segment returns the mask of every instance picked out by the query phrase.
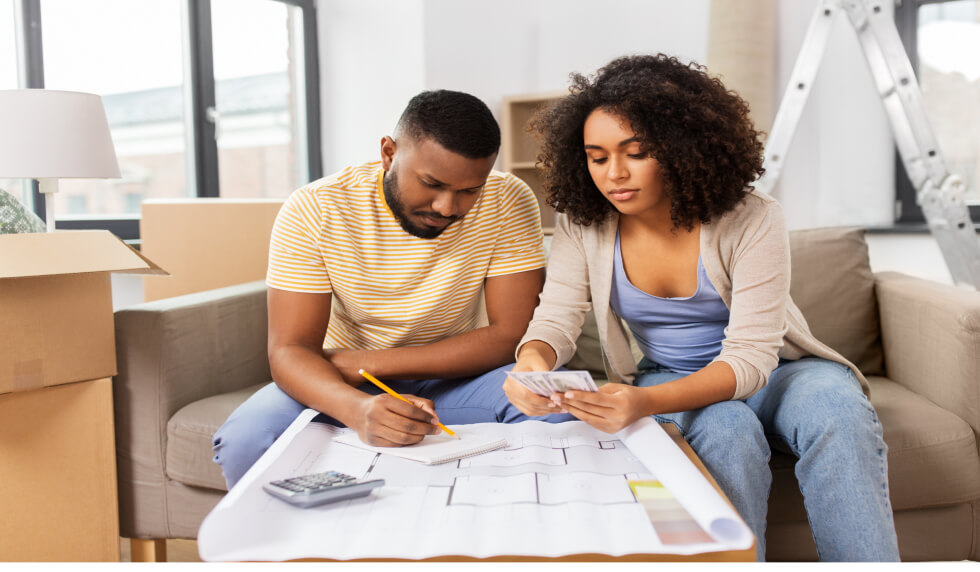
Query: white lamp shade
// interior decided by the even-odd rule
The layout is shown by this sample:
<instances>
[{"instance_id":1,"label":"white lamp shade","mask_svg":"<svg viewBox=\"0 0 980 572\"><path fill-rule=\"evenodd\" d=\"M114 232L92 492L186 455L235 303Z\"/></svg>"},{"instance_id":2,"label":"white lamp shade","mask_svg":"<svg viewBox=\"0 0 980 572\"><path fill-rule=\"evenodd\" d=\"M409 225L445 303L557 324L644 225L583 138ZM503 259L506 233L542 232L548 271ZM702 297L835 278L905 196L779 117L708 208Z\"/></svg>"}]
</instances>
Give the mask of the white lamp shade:
<instances>
[{"instance_id":1,"label":"white lamp shade","mask_svg":"<svg viewBox=\"0 0 980 572\"><path fill-rule=\"evenodd\" d=\"M0 178L120 178L120 173L101 96L87 93L37 89L0 90Z\"/></svg>"}]
</instances>

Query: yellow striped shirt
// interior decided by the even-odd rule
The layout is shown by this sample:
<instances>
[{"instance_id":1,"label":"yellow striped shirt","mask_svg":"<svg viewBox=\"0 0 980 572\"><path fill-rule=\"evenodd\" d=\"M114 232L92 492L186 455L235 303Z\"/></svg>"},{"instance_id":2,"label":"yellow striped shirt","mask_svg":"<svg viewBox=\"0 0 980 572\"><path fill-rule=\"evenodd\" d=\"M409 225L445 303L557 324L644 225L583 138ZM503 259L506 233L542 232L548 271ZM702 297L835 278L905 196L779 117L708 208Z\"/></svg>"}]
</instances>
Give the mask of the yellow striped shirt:
<instances>
[{"instance_id":1,"label":"yellow striped shirt","mask_svg":"<svg viewBox=\"0 0 980 572\"><path fill-rule=\"evenodd\" d=\"M295 191L281 209L273 228L266 282L269 287L295 292L332 293L332 314L323 347L377 349L428 344L475 328L484 278L542 268L545 264L538 205L534 194L524 182L510 174L492 171L473 208L435 239L422 239L405 232L388 208L383 195L381 162L375 162L348 168Z\"/></svg>"}]
</instances>

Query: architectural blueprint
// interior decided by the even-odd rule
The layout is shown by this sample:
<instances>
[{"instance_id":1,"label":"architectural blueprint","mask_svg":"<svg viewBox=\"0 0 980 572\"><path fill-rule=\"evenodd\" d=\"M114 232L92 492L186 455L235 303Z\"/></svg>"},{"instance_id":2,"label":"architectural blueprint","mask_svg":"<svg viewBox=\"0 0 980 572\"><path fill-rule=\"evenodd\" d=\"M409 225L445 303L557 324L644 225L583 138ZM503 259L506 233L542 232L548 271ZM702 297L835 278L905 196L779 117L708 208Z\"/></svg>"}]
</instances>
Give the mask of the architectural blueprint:
<instances>
[{"instance_id":1,"label":"architectural blueprint","mask_svg":"<svg viewBox=\"0 0 980 572\"><path fill-rule=\"evenodd\" d=\"M714 517L698 518L698 509L689 511L658 483L665 478L653 474L644 462L616 435L604 434L579 421L554 425L535 421L514 424L484 424L452 426L460 436L491 433L508 439L506 448L444 464L431 466L387 454L380 454L332 441L342 429L311 421L316 412L307 411L285 433L204 521L197 541L204 560L280 560L315 557L345 560L359 558L423 558L448 555L486 557L498 555L551 556L591 553L617 555L667 552L680 554L743 548L751 545L751 534L726 539L711 532ZM366 497L301 510L286 504L260 490L265 481L332 469L360 477L385 479L386 484ZM643 503L633 490L654 491ZM660 488L631 489L631 481ZM666 509L654 519L651 506ZM648 446L633 435L634 448ZM678 530L694 531L698 534L677 535ZM745 525L728 509L736 524Z\"/></svg>"}]
</instances>

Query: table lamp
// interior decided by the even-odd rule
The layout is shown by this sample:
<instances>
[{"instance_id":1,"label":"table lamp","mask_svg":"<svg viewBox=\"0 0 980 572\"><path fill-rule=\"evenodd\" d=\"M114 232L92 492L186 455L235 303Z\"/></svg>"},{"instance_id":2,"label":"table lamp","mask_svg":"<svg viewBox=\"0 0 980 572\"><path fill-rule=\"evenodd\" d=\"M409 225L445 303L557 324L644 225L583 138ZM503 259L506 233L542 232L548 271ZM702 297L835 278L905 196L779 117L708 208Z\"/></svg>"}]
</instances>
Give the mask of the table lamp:
<instances>
[{"instance_id":1,"label":"table lamp","mask_svg":"<svg viewBox=\"0 0 980 572\"><path fill-rule=\"evenodd\" d=\"M120 172L101 97L90 93L37 89L0 90L0 177L35 179L39 182L40 192L45 193L47 232L53 232L55 228L53 195L58 189L58 180L64 178L120 178Z\"/></svg>"}]
</instances>

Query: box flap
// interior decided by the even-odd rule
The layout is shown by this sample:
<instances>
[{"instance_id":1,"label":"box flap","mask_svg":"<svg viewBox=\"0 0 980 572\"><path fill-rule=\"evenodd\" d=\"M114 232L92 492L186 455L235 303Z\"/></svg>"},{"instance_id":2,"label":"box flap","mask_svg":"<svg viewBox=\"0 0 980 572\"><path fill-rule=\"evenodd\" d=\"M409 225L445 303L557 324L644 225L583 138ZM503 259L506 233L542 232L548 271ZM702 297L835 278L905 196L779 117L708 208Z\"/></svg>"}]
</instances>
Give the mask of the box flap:
<instances>
[{"instance_id":1,"label":"box flap","mask_svg":"<svg viewBox=\"0 0 980 572\"><path fill-rule=\"evenodd\" d=\"M62 231L51 233L35 233L0 235L0 279L10 278L95 272L121 272L143 274L167 274L167 272L107 231L103 230L84 230L80 231Z\"/></svg>"}]
</instances>

